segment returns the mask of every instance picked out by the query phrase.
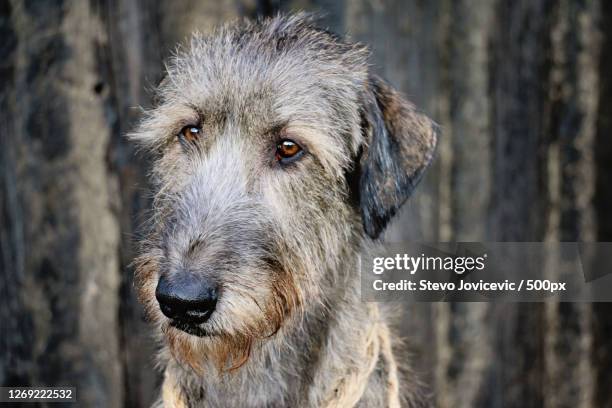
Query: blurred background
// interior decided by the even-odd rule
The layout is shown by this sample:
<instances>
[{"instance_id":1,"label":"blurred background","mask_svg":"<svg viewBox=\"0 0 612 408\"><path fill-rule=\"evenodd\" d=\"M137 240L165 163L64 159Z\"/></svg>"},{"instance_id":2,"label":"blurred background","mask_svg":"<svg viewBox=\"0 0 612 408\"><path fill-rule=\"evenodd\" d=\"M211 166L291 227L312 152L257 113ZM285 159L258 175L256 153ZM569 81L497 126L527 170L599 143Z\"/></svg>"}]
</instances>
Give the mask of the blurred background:
<instances>
[{"instance_id":1,"label":"blurred background","mask_svg":"<svg viewBox=\"0 0 612 408\"><path fill-rule=\"evenodd\" d=\"M0 0L0 386L76 385L81 405L99 407L145 407L156 397L160 376L153 366L154 344L133 293L131 261L135 253L134 241L149 204L146 179L147 163L123 137L139 117L139 106L150 106L150 89L161 79L164 59L194 28L206 32L217 24L242 16L254 17L295 10L323 11L322 25L371 46L373 67L444 127L437 160L419 189L387 234L388 241L612 241L612 2L601 0L417 0L395 1L373 0L171 0ZM433 392L436 407L612 407L612 305L550 302L513 304L451 303L404 305L402 329L413 352L399 358L414 365Z\"/></svg>"}]
</instances>

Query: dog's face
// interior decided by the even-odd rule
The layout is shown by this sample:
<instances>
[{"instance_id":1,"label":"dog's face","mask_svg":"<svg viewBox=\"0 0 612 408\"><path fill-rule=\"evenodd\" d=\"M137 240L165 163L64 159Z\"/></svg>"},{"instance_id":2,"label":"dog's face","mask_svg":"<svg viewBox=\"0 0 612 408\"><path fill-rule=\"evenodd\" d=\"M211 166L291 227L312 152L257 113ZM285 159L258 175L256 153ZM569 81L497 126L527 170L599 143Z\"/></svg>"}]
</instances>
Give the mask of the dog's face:
<instances>
[{"instance_id":1,"label":"dog's face","mask_svg":"<svg viewBox=\"0 0 612 408\"><path fill-rule=\"evenodd\" d=\"M141 301L167 338L175 357L197 367L196 355L209 354L224 365L229 357L234 365L247 355L253 340L272 337L288 318L299 319L300 311L326 299L326 290L346 276L346 270L364 235L375 238L409 195L432 156L435 143L434 125L381 81L368 73L366 50L361 46L344 43L298 16L225 29L208 38L195 36L188 49L178 51L157 91L158 102L132 136L154 154L153 176L156 190L151 232L137 265L137 282Z\"/></svg>"}]
</instances>

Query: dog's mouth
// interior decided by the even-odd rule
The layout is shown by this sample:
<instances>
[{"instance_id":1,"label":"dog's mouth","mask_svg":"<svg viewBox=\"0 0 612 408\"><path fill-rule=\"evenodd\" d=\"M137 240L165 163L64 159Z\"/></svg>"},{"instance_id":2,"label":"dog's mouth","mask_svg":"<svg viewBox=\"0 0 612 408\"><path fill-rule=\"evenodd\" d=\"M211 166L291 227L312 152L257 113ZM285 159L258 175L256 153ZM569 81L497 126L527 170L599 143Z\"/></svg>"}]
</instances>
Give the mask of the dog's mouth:
<instances>
[{"instance_id":1,"label":"dog's mouth","mask_svg":"<svg viewBox=\"0 0 612 408\"><path fill-rule=\"evenodd\" d=\"M170 322L170 326L182 331L188 334L193 335L199 337L206 337L211 336L211 333L199 325L195 324L183 320L172 319Z\"/></svg>"}]
</instances>

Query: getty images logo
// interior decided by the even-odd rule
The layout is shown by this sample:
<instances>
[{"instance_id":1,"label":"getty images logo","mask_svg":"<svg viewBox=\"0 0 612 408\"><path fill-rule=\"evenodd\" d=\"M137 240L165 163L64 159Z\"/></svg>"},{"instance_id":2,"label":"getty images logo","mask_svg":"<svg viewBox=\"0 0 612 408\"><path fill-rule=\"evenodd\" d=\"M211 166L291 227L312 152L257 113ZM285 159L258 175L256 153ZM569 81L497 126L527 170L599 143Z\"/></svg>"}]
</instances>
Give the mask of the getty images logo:
<instances>
[{"instance_id":1,"label":"getty images logo","mask_svg":"<svg viewBox=\"0 0 612 408\"><path fill-rule=\"evenodd\" d=\"M486 268L487 252L480 252L480 255L475 254L473 246L478 244L457 244L455 248L455 253L451 253L432 247L428 247L417 256L410 255L405 253L389 257L375 257L373 260L373 273L379 275L387 271L395 270L408 272L411 276L420 271L451 271L458 275L462 275L474 271L480 271Z\"/></svg>"}]
</instances>

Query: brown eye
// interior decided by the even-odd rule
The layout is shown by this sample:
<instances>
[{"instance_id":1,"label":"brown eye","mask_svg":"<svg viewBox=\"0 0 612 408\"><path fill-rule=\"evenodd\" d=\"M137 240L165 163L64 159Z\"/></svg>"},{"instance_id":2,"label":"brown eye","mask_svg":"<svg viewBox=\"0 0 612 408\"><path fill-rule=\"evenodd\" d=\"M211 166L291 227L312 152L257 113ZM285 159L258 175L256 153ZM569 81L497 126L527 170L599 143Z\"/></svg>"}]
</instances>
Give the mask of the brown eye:
<instances>
[{"instance_id":1,"label":"brown eye","mask_svg":"<svg viewBox=\"0 0 612 408\"><path fill-rule=\"evenodd\" d=\"M188 125L190 126L185 126L179 133L179 137L184 140L188 142L192 142L192 143L198 140L202 131L200 127L192 125Z\"/></svg>"},{"instance_id":2,"label":"brown eye","mask_svg":"<svg viewBox=\"0 0 612 408\"><path fill-rule=\"evenodd\" d=\"M298 144L291 140L285 139L278 143L276 147L276 159L281 162L288 162L292 159L296 159L300 157L303 152L302 148Z\"/></svg>"}]
</instances>

